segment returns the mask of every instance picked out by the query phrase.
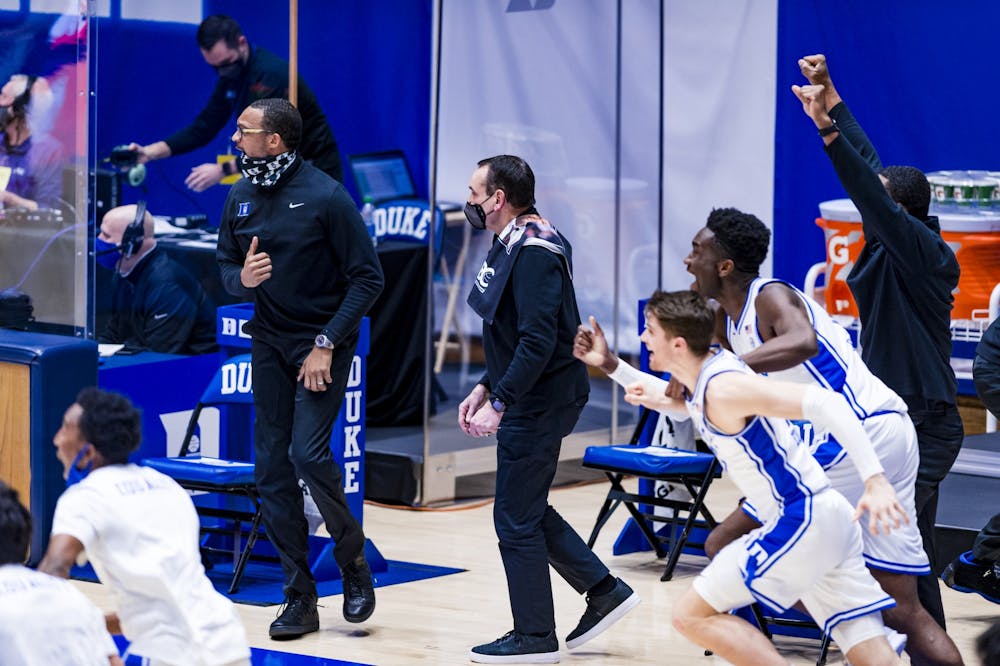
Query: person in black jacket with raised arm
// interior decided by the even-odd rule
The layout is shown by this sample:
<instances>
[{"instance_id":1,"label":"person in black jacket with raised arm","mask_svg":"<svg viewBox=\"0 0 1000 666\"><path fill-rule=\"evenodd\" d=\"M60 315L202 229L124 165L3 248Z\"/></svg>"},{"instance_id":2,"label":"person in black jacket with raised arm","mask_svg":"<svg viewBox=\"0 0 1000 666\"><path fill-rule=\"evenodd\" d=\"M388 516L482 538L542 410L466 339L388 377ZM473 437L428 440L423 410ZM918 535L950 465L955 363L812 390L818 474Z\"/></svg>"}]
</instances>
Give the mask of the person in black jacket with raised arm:
<instances>
[{"instance_id":1,"label":"person in black jacket with raised arm","mask_svg":"<svg viewBox=\"0 0 1000 666\"><path fill-rule=\"evenodd\" d=\"M271 638L293 638L319 629L315 582L308 564L308 530L298 478L304 479L335 543L334 556L344 578L344 617L350 622L366 621L376 607L370 569L364 555L365 535L347 505L340 471L330 451L329 440L342 403L362 319L383 288L383 273L361 216L344 186L301 158L299 150L302 127L300 114L286 99L270 98L254 102L240 115L233 141L242 154L238 160L244 177L232 187L222 212L217 256L224 286L232 294L253 299L256 311L243 330L252 336L252 376L255 411L254 442L257 482L267 534L279 552L285 575L286 607L270 627Z\"/></svg>"},{"instance_id":2,"label":"person in black jacket with raised arm","mask_svg":"<svg viewBox=\"0 0 1000 666\"><path fill-rule=\"evenodd\" d=\"M915 489L915 502L918 524L933 571L938 571L934 538L939 486L956 459L964 437L963 425L957 406L957 382L950 364L951 349L950 314L960 271L954 252L941 236L937 217L929 215L930 187L923 173L910 166L883 167L874 147L833 86L823 54L802 57L798 64L811 85L792 87L806 114L813 120L840 181L861 214L865 244L846 281L858 306L862 328L860 336L861 354L866 365L905 401L917 432L920 461ZM938 580L933 574L918 579L920 602L943 628L945 621Z\"/></svg>"}]
</instances>

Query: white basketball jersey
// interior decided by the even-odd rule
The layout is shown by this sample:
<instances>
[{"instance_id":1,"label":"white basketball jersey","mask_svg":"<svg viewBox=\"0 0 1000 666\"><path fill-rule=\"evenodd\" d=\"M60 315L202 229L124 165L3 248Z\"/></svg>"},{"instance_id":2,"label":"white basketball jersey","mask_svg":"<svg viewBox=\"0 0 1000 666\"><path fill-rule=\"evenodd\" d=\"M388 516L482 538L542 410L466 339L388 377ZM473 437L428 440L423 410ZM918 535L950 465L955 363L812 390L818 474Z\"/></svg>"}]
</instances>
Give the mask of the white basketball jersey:
<instances>
[{"instance_id":1,"label":"white basketball jersey","mask_svg":"<svg viewBox=\"0 0 1000 666\"><path fill-rule=\"evenodd\" d=\"M105 466L94 470L83 481L68 488L58 500L53 519L52 535L67 534L80 540L96 573L111 592L124 634L131 641L130 652L156 661L187 665L226 664L248 658L250 652L244 628L232 601L215 590L204 571L199 550L199 519L189 494L172 479L152 469L129 464Z\"/></svg>"},{"instance_id":2,"label":"white basketball jersey","mask_svg":"<svg viewBox=\"0 0 1000 666\"><path fill-rule=\"evenodd\" d=\"M867 368L851 342L848 332L840 325L818 304L792 285L781 280L757 278L751 282L743 309L736 322L727 316L727 336L734 353L741 356L764 344L758 325L756 310L756 299L761 289L771 283L778 282L790 288L803 302L816 335L818 347L817 355L790 369L765 374L776 379L806 384L815 384L842 394L860 420L886 412L906 413L907 409L903 401ZM826 468L836 463L845 455L838 444L821 433L813 439L815 457Z\"/></svg>"},{"instance_id":3,"label":"white basketball jersey","mask_svg":"<svg viewBox=\"0 0 1000 666\"><path fill-rule=\"evenodd\" d=\"M706 418L704 408L706 388L717 375L729 372L753 374L752 370L735 355L727 350L719 350L706 361L687 404L694 425L704 442L711 448L729 476L754 507L759 521L766 524L782 515L785 507L828 488L830 483L823 471L799 437L797 429L789 422L783 419L758 416L750 419L743 431L732 435L719 432Z\"/></svg>"}]
</instances>

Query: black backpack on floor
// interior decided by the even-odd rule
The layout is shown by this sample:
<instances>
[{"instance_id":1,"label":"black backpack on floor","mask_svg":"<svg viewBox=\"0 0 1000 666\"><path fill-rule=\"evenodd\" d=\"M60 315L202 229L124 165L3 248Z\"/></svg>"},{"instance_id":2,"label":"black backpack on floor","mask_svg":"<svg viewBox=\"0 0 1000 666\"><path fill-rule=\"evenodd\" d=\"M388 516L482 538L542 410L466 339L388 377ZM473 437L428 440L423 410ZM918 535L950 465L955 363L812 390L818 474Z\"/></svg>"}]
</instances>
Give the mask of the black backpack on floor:
<instances>
[{"instance_id":1,"label":"black backpack on floor","mask_svg":"<svg viewBox=\"0 0 1000 666\"><path fill-rule=\"evenodd\" d=\"M26 330L29 323L33 321L33 307L29 296L17 289L11 288L0 291L0 328L8 328L20 330Z\"/></svg>"}]
</instances>

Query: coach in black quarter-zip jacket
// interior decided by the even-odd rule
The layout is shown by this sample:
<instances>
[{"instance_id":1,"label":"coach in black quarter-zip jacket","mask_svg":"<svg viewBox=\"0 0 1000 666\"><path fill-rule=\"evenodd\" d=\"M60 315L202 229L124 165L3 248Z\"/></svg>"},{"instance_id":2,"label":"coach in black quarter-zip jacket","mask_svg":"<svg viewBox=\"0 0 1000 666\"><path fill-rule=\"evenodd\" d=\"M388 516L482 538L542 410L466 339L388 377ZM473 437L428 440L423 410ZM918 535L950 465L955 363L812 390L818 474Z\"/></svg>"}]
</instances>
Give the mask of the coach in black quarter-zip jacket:
<instances>
[{"instance_id":1,"label":"coach in black quarter-zip jacket","mask_svg":"<svg viewBox=\"0 0 1000 666\"><path fill-rule=\"evenodd\" d=\"M548 492L556 471L562 439L572 431L589 396L589 381L586 369L573 355L573 342L580 319L572 281L572 252L569 242L534 209L534 175L525 160L508 154L481 160L470 180L465 215L472 226L492 232L496 237L470 293L468 303L483 320L483 342L487 371L459 406L458 423L464 433L477 438L497 434L497 463L494 523L506 576L514 629L495 641L472 647L468 658L475 663L556 663L559 659L549 565L580 594L587 594L587 606L579 624L566 637L567 648L576 648L605 631L640 601L627 583L613 576L575 531L548 502Z\"/></svg>"},{"instance_id":2,"label":"coach in black quarter-zip jacket","mask_svg":"<svg viewBox=\"0 0 1000 666\"><path fill-rule=\"evenodd\" d=\"M244 178L233 186L223 209L217 255L224 285L231 294L252 298L256 313L243 329L252 336L253 391L256 414L254 436L257 482L267 534L279 552L285 576L286 606L270 628L271 638L293 638L319 629L315 583L308 564L308 532L298 478L304 479L336 544L334 554L344 579L344 617L351 622L362 622L373 613L375 600L370 571L364 557L365 535L347 505L339 470L328 447L331 432L341 406L362 319L383 288L383 277L378 259L357 208L342 185L300 158L301 116L285 99L269 98L254 102L239 116L233 141L242 154L239 161Z\"/></svg>"},{"instance_id":3,"label":"coach in black quarter-zip jacket","mask_svg":"<svg viewBox=\"0 0 1000 666\"><path fill-rule=\"evenodd\" d=\"M951 349L950 316L960 271L954 252L942 238L937 217L929 215L930 189L924 174L912 167L883 168L877 152L834 88L823 55L802 58L798 64L812 86L795 89L807 114L814 120L839 180L861 214L865 245L846 281L858 306L862 328L860 339L862 358L869 368L905 401L917 432L920 459L915 487L915 503L918 525L933 572L939 571L934 535L939 486L957 458L965 434L957 405L957 382L950 364ZM938 581L934 573L918 578L918 592L921 603L943 628L945 620Z\"/></svg>"}]
</instances>

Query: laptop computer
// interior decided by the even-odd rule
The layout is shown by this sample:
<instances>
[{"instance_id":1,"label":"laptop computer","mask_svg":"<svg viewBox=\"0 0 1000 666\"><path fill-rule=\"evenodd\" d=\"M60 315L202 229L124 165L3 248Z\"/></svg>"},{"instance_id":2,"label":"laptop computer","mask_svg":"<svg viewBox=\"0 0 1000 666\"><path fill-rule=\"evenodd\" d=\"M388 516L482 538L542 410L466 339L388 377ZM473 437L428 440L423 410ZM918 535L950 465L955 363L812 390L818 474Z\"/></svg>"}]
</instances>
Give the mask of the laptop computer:
<instances>
[{"instance_id":1,"label":"laptop computer","mask_svg":"<svg viewBox=\"0 0 1000 666\"><path fill-rule=\"evenodd\" d=\"M352 155L349 159L351 170L362 201L369 197L374 204L391 199L417 198L417 193L405 155L400 149Z\"/></svg>"},{"instance_id":2,"label":"laptop computer","mask_svg":"<svg viewBox=\"0 0 1000 666\"><path fill-rule=\"evenodd\" d=\"M350 155L349 163L359 195L362 201L369 197L375 205L389 200L410 199L419 199L405 154L399 149ZM460 205L450 202L438 201L437 205L444 213L462 209Z\"/></svg>"}]
</instances>

